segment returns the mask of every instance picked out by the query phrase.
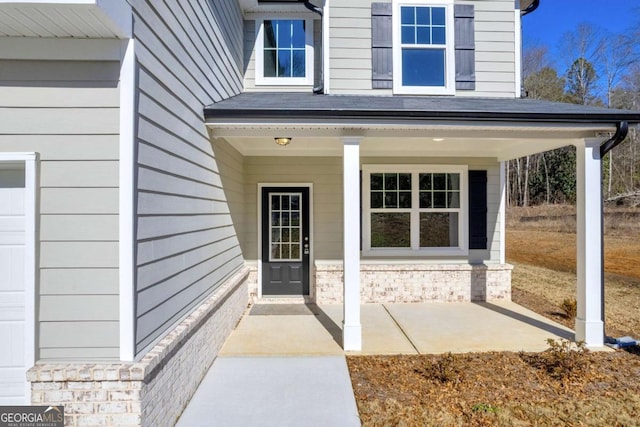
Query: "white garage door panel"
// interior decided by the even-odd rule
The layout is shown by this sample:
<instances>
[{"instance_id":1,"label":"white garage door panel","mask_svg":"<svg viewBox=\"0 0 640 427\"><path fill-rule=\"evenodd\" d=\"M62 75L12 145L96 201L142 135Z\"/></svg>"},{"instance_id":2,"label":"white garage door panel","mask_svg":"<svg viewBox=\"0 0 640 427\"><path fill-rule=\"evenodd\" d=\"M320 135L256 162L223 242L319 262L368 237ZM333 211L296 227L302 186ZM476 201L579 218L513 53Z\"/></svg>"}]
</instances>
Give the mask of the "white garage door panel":
<instances>
[{"instance_id":1,"label":"white garage door panel","mask_svg":"<svg viewBox=\"0 0 640 427\"><path fill-rule=\"evenodd\" d=\"M2 292L0 300L0 322L7 322L24 321L25 304L24 295L23 293L16 293ZM0 345L4 345L4 341L0 341ZM0 323L0 332L2 329L2 323Z\"/></svg>"},{"instance_id":2,"label":"white garage door panel","mask_svg":"<svg viewBox=\"0 0 640 427\"><path fill-rule=\"evenodd\" d=\"M0 230L3 230L3 232L24 232L24 221L22 215L18 216L6 216L0 215Z\"/></svg>"},{"instance_id":3,"label":"white garage door panel","mask_svg":"<svg viewBox=\"0 0 640 427\"><path fill-rule=\"evenodd\" d=\"M8 231L6 232L0 232L0 242L7 246L17 246L22 247L24 242L24 232L20 231Z\"/></svg>"},{"instance_id":4,"label":"white garage door panel","mask_svg":"<svg viewBox=\"0 0 640 427\"><path fill-rule=\"evenodd\" d=\"M24 404L26 399L26 386L25 337L25 215L25 188L1 188L15 186L16 179L2 181L9 175L0 173L0 344L0 405ZM19 171L12 170L10 176Z\"/></svg>"},{"instance_id":5,"label":"white garage door panel","mask_svg":"<svg viewBox=\"0 0 640 427\"><path fill-rule=\"evenodd\" d=\"M2 322L0 325L0 337L2 337L3 347L7 349L12 349L12 351L0 351L0 365L4 368L0 368L0 377L4 378L3 374L7 368L20 368L24 363L24 322Z\"/></svg>"},{"instance_id":6,"label":"white garage door panel","mask_svg":"<svg viewBox=\"0 0 640 427\"><path fill-rule=\"evenodd\" d=\"M24 393L25 373L24 368L21 367L15 368L4 369L1 371L2 381L0 381L0 405L15 405L17 402L22 404L24 397Z\"/></svg>"},{"instance_id":7,"label":"white garage door panel","mask_svg":"<svg viewBox=\"0 0 640 427\"><path fill-rule=\"evenodd\" d=\"M9 248L0 246L0 292L5 291L24 291L24 276L25 272L23 267L24 259L24 247Z\"/></svg>"},{"instance_id":8,"label":"white garage door panel","mask_svg":"<svg viewBox=\"0 0 640 427\"><path fill-rule=\"evenodd\" d=\"M25 212L25 193L24 188L0 188L0 199L2 202L0 205L0 216L23 216ZM0 187L2 187L2 182L0 182Z\"/></svg>"}]
</instances>

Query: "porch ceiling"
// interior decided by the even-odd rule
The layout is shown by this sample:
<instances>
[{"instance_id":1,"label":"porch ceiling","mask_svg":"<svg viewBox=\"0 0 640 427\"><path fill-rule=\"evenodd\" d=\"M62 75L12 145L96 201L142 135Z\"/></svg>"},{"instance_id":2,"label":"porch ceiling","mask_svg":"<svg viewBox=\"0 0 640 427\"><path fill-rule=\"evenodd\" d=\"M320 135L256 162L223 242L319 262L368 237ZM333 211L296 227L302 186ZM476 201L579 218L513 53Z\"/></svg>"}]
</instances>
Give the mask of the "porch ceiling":
<instances>
[{"instance_id":1,"label":"porch ceiling","mask_svg":"<svg viewBox=\"0 0 640 427\"><path fill-rule=\"evenodd\" d=\"M599 108L521 99L489 99L450 97L344 96L272 93L246 93L205 108L205 117L213 138L224 138L245 156L342 156L342 137L361 136L361 156L447 156L488 157L505 160L546 151L571 144L586 138L602 137L603 142L608 138L607 133L614 133L618 121L625 120L635 126L640 120L640 112ZM293 142L285 147L276 146L273 138L279 136L293 137Z\"/></svg>"},{"instance_id":2,"label":"porch ceiling","mask_svg":"<svg viewBox=\"0 0 640 427\"><path fill-rule=\"evenodd\" d=\"M10 0L0 0L0 36L18 37L85 38L127 38L131 36L131 10L126 0L24 0L20 1Z\"/></svg>"},{"instance_id":3,"label":"porch ceiling","mask_svg":"<svg viewBox=\"0 0 640 427\"><path fill-rule=\"evenodd\" d=\"M244 156L343 156L342 137L355 135L362 136L360 147L361 156L375 156L474 157L486 157L504 160L550 150L571 144L581 138L595 136L594 132L582 129L544 130L538 129L492 132L485 129L465 130L443 129L425 129L410 131L399 129L377 131L370 129L337 128L333 129L316 129L308 127L288 127L284 128L259 128L229 129L215 128L212 132L213 138L224 138ZM284 147L276 145L273 139L277 136L292 137L292 142Z\"/></svg>"}]
</instances>

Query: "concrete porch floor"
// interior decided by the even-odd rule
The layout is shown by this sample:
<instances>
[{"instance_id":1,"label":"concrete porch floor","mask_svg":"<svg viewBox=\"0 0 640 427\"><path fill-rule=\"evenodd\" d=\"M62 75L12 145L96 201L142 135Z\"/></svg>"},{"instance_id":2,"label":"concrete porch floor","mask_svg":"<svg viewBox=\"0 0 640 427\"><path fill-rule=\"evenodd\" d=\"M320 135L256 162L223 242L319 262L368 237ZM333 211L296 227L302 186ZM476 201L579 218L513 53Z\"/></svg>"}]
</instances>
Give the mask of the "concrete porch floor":
<instances>
[{"instance_id":1,"label":"concrete porch floor","mask_svg":"<svg viewBox=\"0 0 640 427\"><path fill-rule=\"evenodd\" d=\"M451 352L456 353L490 351L542 351L548 348L547 338L574 339L574 332L567 328L512 302L481 303L367 304L361 306L363 351L349 354L427 354ZM221 350L220 356L315 355L344 355L341 345L342 305L325 305L279 304L257 303L244 316Z\"/></svg>"}]
</instances>

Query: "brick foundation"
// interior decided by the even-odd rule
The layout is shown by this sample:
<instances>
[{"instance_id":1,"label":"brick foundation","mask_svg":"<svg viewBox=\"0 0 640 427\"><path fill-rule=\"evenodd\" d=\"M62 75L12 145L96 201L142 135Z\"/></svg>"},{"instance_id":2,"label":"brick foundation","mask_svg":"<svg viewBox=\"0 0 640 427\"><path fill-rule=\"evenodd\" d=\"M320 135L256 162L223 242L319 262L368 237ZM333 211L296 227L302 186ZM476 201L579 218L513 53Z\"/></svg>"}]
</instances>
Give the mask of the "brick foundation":
<instances>
[{"instance_id":1,"label":"brick foundation","mask_svg":"<svg viewBox=\"0 0 640 427\"><path fill-rule=\"evenodd\" d=\"M58 364L37 364L26 373L32 389L32 405L65 405L65 425L76 426L92 425L99 426L113 425L148 426L173 426L217 355L221 347L247 307L249 270L245 268L231 278L147 353L138 363L89 364L72 363Z\"/></svg>"},{"instance_id":2,"label":"brick foundation","mask_svg":"<svg viewBox=\"0 0 640 427\"><path fill-rule=\"evenodd\" d=\"M424 264L368 264L364 261L361 265L361 303L453 302L511 300L511 274L512 266L507 264L472 265L468 264L440 264L436 265ZM315 263L315 299L317 303L341 303L343 295L343 268L341 263Z\"/></svg>"}]
</instances>

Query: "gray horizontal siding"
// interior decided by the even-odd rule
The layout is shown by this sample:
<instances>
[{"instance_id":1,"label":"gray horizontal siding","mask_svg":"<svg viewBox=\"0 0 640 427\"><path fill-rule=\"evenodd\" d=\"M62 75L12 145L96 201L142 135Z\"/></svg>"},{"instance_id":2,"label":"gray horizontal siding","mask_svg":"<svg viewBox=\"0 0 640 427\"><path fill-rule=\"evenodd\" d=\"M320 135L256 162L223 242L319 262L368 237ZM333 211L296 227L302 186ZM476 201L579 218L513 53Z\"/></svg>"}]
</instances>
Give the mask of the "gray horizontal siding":
<instances>
[{"instance_id":1,"label":"gray horizontal siding","mask_svg":"<svg viewBox=\"0 0 640 427\"><path fill-rule=\"evenodd\" d=\"M120 63L112 61L81 61L0 60L0 106L3 110L0 122L0 152L32 151L40 153L40 181L39 304L37 334L39 344L38 355L41 360L79 358L118 358L118 255L119 97L118 84Z\"/></svg>"},{"instance_id":2,"label":"gray horizontal siding","mask_svg":"<svg viewBox=\"0 0 640 427\"><path fill-rule=\"evenodd\" d=\"M136 341L136 353L139 354L165 334L171 326L188 314L195 306L243 263L240 247L232 222L216 156L213 150L203 118L203 106L240 93L243 79L242 34L242 14L235 0L214 1L194 0L181 2L130 0L135 16L134 32L139 69L137 179Z\"/></svg>"}]
</instances>

